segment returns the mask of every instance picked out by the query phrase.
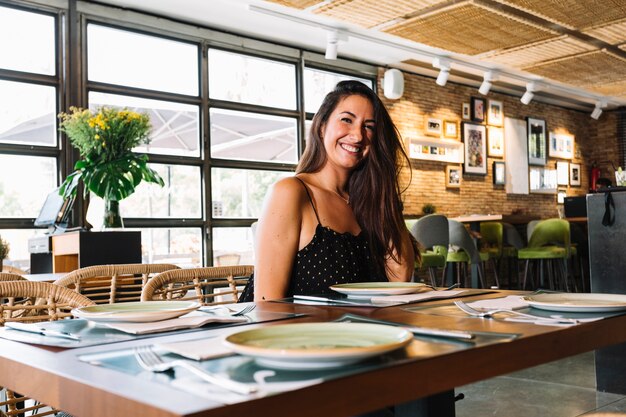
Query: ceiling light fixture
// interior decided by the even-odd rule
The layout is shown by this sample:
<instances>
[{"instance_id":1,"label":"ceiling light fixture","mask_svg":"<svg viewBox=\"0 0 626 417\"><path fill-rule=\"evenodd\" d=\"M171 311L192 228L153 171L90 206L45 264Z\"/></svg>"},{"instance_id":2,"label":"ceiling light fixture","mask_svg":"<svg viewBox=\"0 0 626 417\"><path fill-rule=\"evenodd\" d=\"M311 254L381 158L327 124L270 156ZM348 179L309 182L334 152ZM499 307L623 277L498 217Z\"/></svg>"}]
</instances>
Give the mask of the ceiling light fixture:
<instances>
[{"instance_id":1,"label":"ceiling light fixture","mask_svg":"<svg viewBox=\"0 0 626 417\"><path fill-rule=\"evenodd\" d=\"M433 59L433 67L440 69L439 75L436 80L436 84L440 86L445 86L447 82L450 73L451 65L450 61L446 59L438 58Z\"/></svg>"},{"instance_id":2,"label":"ceiling light fixture","mask_svg":"<svg viewBox=\"0 0 626 417\"><path fill-rule=\"evenodd\" d=\"M336 60L338 51L338 43L339 41L338 32L334 31L329 31L327 34L327 43L326 47L325 58L329 60Z\"/></svg>"},{"instance_id":3,"label":"ceiling light fixture","mask_svg":"<svg viewBox=\"0 0 626 417\"><path fill-rule=\"evenodd\" d=\"M492 82L497 80L498 79L498 75L496 72L492 71L488 71L484 73L483 81L479 89L478 90L479 93L483 95L487 95L489 92L492 86Z\"/></svg>"},{"instance_id":4,"label":"ceiling light fixture","mask_svg":"<svg viewBox=\"0 0 626 417\"><path fill-rule=\"evenodd\" d=\"M603 112L603 110L607 105L606 101L598 101L595 106L595 107L590 116L595 120L598 120L601 115Z\"/></svg>"},{"instance_id":5,"label":"ceiling light fixture","mask_svg":"<svg viewBox=\"0 0 626 417\"><path fill-rule=\"evenodd\" d=\"M522 104L527 105L530 103L534 96L534 92L537 91L537 86L535 82L528 82L526 86L526 91L523 95L520 100Z\"/></svg>"}]
</instances>

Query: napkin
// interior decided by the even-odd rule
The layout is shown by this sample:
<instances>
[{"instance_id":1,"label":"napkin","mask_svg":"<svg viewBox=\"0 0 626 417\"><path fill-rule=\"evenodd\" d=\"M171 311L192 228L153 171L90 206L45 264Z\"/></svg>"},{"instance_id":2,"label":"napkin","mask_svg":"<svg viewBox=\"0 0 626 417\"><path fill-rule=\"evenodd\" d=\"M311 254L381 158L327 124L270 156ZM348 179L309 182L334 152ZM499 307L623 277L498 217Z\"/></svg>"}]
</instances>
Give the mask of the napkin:
<instances>
[{"instance_id":1,"label":"napkin","mask_svg":"<svg viewBox=\"0 0 626 417\"><path fill-rule=\"evenodd\" d=\"M199 361L227 356L234 354L226 345L222 343L222 338L204 338L200 339L181 342L167 343L158 343L156 346L169 352L191 359Z\"/></svg>"},{"instance_id":2,"label":"napkin","mask_svg":"<svg viewBox=\"0 0 626 417\"><path fill-rule=\"evenodd\" d=\"M410 303L435 299L453 298L468 290L454 290L438 291L434 290L431 291L413 294L381 296L371 297L371 302L375 304L400 303Z\"/></svg>"},{"instance_id":3,"label":"napkin","mask_svg":"<svg viewBox=\"0 0 626 417\"><path fill-rule=\"evenodd\" d=\"M110 328L118 330L123 332L137 335L155 333L188 328L197 328L209 323L229 323L246 322L249 320L245 317L221 316L193 315L186 315L181 317L172 319L153 322L141 323L111 322L101 324Z\"/></svg>"},{"instance_id":4,"label":"napkin","mask_svg":"<svg viewBox=\"0 0 626 417\"><path fill-rule=\"evenodd\" d=\"M472 302L468 302L467 305L480 310L485 309L505 309L512 310L521 309L529 307L529 304L524 300L522 296L512 295L501 298L488 299L480 300Z\"/></svg>"}]
</instances>

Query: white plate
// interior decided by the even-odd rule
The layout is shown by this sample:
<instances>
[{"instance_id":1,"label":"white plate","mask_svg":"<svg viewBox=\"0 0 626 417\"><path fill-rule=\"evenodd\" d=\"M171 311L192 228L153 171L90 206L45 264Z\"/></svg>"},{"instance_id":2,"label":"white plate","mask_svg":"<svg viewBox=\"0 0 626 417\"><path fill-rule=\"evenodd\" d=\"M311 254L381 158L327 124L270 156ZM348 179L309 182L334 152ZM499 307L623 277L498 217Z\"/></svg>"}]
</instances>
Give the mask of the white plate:
<instances>
[{"instance_id":1,"label":"white plate","mask_svg":"<svg viewBox=\"0 0 626 417\"><path fill-rule=\"evenodd\" d=\"M255 358L258 363L265 366L281 369L318 369L338 367L353 363L403 347L413 339L413 335L402 328L377 324L353 323L299 323L295 324L281 324L238 332L227 336L223 341L227 346L237 353Z\"/></svg>"},{"instance_id":2,"label":"white plate","mask_svg":"<svg viewBox=\"0 0 626 417\"><path fill-rule=\"evenodd\" d=\"M72 310L72 314L77 317L97 322L151 322L165 320L175 318L200 308L201 304L196 302L176 301L149 301L147 302L131 302L107 304L76 308Z\"/></svg>"},{"instance_id":3,"label":"white plate","mask_svg":"<svg viewBox=\"0 0 626 417\"><path fill-rule=\"evenodd\" d=\"M522 297L531 307L544 310L568 312L606 312L626 310L626 295L616 294L588 293L557 293L553 294L540 294Z\"/></svg>"},{"instance_id":4,"label":"white plate","mask_svg":"<svg viewBox=\"0 0 626 417\"><path fill-rule=\"evenodd\" d=\"M402 282L362 282L358 283L339 284L330 286L331 289L342 294L344 294L351 298L369 298L377 296L393 295L397 295L415 293L429 287L422 283Z\"/></svg>"}]
</instances>

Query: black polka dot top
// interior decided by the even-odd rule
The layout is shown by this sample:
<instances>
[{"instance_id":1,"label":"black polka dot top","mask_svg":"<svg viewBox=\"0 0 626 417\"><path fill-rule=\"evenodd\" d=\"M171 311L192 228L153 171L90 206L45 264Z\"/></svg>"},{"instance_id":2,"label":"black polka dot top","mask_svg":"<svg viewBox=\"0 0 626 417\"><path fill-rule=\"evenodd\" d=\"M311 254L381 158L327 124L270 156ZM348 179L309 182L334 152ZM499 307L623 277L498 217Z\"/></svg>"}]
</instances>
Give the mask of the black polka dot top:
<instances>
[{"instance_id":1,"label":"black polka dot top","mask_svg":"<svg viewBox=\"0 0 626 417\"><path fill-rule=\"evenodd\" d=\"M376 275L371 261L368 242L363 232L356 236L348 232L340 233L321 225L318 214L306 185L300 179L296 177L304 186L318 222L313 238L304 248L297 252L295 262L286 296L301 295L328 294L334 293L328 286L339 284L357 282L370 282L381 281ZM253 280L251 279L240 297L240 302L253 301Z\"/></svg>"}]
</instances>

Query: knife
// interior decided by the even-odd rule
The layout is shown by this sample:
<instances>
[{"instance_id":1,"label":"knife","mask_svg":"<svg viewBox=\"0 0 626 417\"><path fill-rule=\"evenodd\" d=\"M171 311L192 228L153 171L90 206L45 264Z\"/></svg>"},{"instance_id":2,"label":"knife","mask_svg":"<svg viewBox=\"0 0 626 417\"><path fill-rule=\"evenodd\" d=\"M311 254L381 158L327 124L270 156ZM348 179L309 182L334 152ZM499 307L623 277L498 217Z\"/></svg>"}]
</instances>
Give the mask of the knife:
<instances>
[{"instance_id":1,"label":"knife","mask_svg":"<svg viewBox=\"0 0 626 417\"><path fill-rule=\"evenodd\" d=\"M456 330L452 330L433 328L410 326L404 324L382 320L351 314L346 314L336 321L348 321L363 322L379 324L391 325L403 328L412 333L417 335L421 335L454 338L468 340L474 339L475 335L471 332Z\"/></svg>"},{"instance_id":2,"label":"knife","mask_svg":"<svg viewBox=\"0 0 626 417\"><path fill-rule=\"evenodd\" d=\"M365 304L362 302L344 300L318 296L294 295L293 298L301 300L321 302L326 303L344 304L351 305L363 306L367 306L370 304Z\"/></svg>"},{"instance_id":3,"label":"knife","mask_svg":"<svg viewBox=\"0 0 626 417\"><path fill-rule=\"evenodd\" d=\"M5 322L5 327L9 329L14 330L54 337L69 339L77 341L81 340L79 336L68 332L56 330L48 329L41 327L36 327L32 324L23 323L19 322Z\"/></svg>"}]
</instances>

